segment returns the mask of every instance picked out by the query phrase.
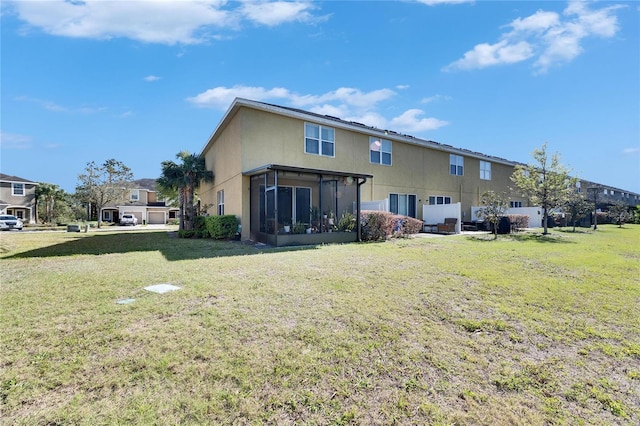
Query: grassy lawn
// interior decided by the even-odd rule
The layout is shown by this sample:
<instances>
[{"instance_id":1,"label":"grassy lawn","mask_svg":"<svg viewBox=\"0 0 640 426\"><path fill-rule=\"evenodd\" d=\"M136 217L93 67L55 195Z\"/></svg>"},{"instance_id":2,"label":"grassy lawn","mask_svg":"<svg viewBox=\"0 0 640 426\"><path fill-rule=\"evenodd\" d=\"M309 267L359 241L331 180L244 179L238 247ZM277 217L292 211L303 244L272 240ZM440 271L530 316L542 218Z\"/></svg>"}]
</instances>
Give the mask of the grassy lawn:
<instances>
[{"instance_id":1,"label":"grassy lawn","mask_svg":"<svg viewBox=\"0 0 640 426\"><path fill-rule=\"evenodd\" d=\"M403 239L388 242L281 249L260 248L240 243L176 239L164 231L93 232L74 234L62 232L4 232L0 236L0 416L3 424L208 424L439 424L472 425L553 424L640 424L640 225L602 226L597 231L565 232L555 229L549 237L533 234L502 236L495 242L485 235ZM181 286L178 291L158 295L143 289L159 282ZM128 305L115 303L128 297L136 300Z\"/></svg>"}]
</instances>

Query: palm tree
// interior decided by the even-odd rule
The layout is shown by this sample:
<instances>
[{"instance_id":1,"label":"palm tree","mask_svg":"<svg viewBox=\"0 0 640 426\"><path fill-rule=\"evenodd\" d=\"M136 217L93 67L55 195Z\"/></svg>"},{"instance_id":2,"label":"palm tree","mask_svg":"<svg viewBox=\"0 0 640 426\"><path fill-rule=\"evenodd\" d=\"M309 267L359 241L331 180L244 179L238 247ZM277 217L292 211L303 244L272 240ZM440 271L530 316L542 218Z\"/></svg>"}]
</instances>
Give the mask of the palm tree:
<instances>
[{"instance_id":1,"label":"palm tree","mask_svg":"<svg viewBox=\"0 0 640 426\"><path fill-rule=\"evenodd\" d=\"M55 220L55 206L58 201L63 201L66 195L65 191L56 184L41 182L35 187L36 205L36 223L38 220L38 211L42 207L45 218L43 218L45 222L53 224Z\"/></svg>"},{"instance_id":2,"label":"palm tree","mask_svg":"<svg viewBox=\"0 0 640 426\"><path fill-rule=\"evenodd\" d=\"M181 151L175 157L182 161L179 165L172 161L166 161L162 162L162 176L156 180L159 187L165 190L173 191L177 191L180 213L180 230L193 230L196 211L195 213L194 197L195 189L199 186L202 181L207 182L212 182L214 176L212 172L206 169L205 158L201 155L195 155L185 151Z\"/></svg>"}]
</instances>

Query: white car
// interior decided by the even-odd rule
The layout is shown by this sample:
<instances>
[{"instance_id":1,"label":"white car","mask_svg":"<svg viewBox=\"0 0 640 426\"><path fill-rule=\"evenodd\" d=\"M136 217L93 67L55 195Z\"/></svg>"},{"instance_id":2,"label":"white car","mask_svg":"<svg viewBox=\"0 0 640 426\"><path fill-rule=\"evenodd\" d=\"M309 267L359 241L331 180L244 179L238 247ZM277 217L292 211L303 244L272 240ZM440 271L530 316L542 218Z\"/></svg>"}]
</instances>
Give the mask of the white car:
<instances>
[{"instance_id":1,"label":"white car","mask_svg":"<svg viewBox=\"0 0 640 426\"><path fill-rule=\"evenodd\" d=\"M122 218L120 220L120 225L131 225L136 226L138 222L137 218L135 215L131 214L123 214Z\"/></svg>"},{"instance_id":2,"label":"white car","mask_svg":"<svg viewBox=\"0 0 640 426\"><path fill-rule=\"evenodd\" d=\"M11 215L0 215L0 230L9 230L14 229L23 230L23 223L20 219L15 216Z\"/></svg>"}]
</instances>

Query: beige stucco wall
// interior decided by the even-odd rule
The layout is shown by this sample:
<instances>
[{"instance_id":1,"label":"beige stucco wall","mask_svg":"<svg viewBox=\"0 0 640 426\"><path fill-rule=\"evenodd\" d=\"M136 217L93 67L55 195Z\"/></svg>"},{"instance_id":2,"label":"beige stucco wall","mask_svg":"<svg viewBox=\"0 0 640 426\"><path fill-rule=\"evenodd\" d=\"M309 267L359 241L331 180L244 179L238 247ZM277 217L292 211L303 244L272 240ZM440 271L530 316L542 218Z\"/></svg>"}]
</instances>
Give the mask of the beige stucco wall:
<instances>
[{"instance_id":1,"label":"beige stucco wall","mask_svg":"<svg viewBox=\"0 0 640 426\"><path fill-rule=\"evenodd\" d=\"M304 153L304 120L244 107L229 119L225 128L220 130L215 140L210 142L204 152L207 166L215 175L213 184L204 184L199 191L202 202L210 205L209 214L216 214L216 191L225 190L225 213L239 216L243 225L243 238L248 237L249 211L249 179L241 173L269 164L275 164L307 168L374 175L362 188L362 201L387 199L390 193L415 194L418 200L417 213L421 219L422 205L428 203L428 196L450 196L453 202L461 202L464 216L469 219L472 206L477 206L482 193L488 190L509 193L512 184L509 178L514 170L511 165L483 159L492 163L492 177L490 181L480 179L480 159L464 155L464 176L454 176L449 173L450 153L427 147L400 142L391 135L385 138L392 141L392 166L371 164L369 160L369 136L376 136L374 132L368 133L335 127L335 158Z\"/></svg>"}]
</instances>

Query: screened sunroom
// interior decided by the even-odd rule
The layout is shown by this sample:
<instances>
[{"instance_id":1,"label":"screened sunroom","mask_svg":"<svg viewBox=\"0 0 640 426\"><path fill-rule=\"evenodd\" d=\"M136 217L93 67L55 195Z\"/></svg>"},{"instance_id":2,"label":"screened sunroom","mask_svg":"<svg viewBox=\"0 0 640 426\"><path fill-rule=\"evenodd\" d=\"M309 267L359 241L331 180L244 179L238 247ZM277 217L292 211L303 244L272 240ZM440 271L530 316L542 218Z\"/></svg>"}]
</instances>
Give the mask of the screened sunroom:
<instances>
[{"instance_id":1,"label":"screened sunroom","mask_svg":"<svg viewBox=\"0 0 640 426\"><path fill-rule=\"evenodd\" d=\"M252 240L275 246L351 242L360 240L359 226L360 208L360 188L371 175L283 166L272 164L244 173L250 177L250 234Z\"/></svg>"}]
</instances>

